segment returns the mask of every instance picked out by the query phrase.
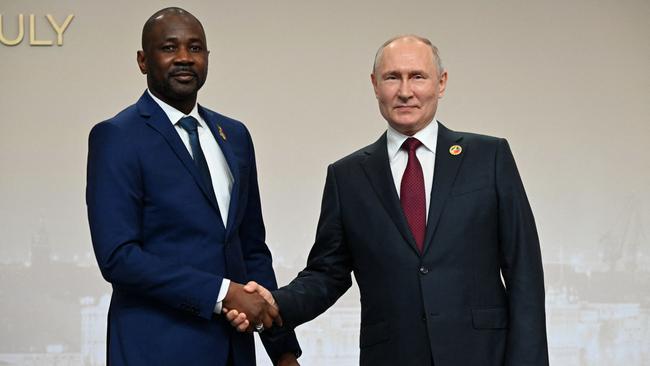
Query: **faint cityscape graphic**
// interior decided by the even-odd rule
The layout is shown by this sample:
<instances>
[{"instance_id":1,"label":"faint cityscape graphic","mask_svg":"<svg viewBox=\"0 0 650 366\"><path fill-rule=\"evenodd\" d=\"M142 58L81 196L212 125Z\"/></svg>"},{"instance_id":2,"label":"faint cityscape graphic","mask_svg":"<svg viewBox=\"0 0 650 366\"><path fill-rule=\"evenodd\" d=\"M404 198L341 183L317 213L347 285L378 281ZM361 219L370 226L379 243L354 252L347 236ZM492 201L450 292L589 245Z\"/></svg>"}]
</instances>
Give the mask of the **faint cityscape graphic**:
<instances>
[{"instance_id":1,"label":"faint cityscape graphic","mask_svg":"<svg viewBox=\"0 0 650 366\"><path fill-rule=\"evenodd\" d=\"M547 295L547 318L551 364L561 366L637 366L650 365L650 245L641 206L631 203L611 226L604 229L600 239L590 251L576 250L566 246L553 253L544 252ZM29 255L23 261L3 260L0 265L0 365L75 365L94 366L105 365L106 316L110 301L110 287L101 277L91 252L69 258L59 258L52 250L45 224L41 222L31 241ZM297 330L304 352L301 360L304 365L358 365L359 308L358 291L354 288L329 311ZM279 278L291 278L301 269L297 263L287 263L281 255L277 255L274 261ZM270 364L261 344L256 338L258 365Z\"/></svg>"}]
</instances>

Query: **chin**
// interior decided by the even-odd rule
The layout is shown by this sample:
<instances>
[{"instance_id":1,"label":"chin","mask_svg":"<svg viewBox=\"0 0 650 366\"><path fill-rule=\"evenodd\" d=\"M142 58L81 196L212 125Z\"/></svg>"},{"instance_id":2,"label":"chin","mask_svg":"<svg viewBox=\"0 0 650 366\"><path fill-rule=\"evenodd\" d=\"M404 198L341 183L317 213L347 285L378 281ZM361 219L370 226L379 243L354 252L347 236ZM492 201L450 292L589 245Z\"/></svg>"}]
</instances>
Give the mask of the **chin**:
<instances>
[{"instance_id":1,"label":"chin","mask_svg":"<svg viewBox=\"0 0 650 366\"><path fill-rule=\"evenodd\" d=\"M401 128L408 128L406 129L414 128L418 125L418 121L410 119L407 120L403 119L396 119L395 121L395 125L400 127Z\"/></svg>"},{"instance_id":2,"label":"chin","mask_svg":"<svg viewBox=\"0 0 650 366\"><path fill-rule=\"evenodd\" d=\"M408 113L409 114L405 113L406 114L399 114L394 116L393 120L397 125L404 126L412 126L417 124L420 119L416 116L412 114Z\"/></svg>"},{"instance_id":3,"label":"chin","mask_svg":"<svg viewBox=\"0 0 650 366\"><path fill-rule=\"evenodd\" d=\"M175 87L177 88L172 88L171 90L176 99L184 99L193 95L197 93L197 89L195 88L181 88Z\"/></svg>"}]
</instances>

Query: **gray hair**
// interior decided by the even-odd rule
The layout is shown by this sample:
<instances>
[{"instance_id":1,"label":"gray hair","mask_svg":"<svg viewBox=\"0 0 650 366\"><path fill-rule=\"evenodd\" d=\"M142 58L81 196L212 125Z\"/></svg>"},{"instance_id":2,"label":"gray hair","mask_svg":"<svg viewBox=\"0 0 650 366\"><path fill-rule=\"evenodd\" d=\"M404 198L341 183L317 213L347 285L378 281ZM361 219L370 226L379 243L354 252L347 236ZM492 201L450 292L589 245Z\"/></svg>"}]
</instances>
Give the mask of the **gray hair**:
<instances>
[{"instance_id":1,"label":"gray hair","mask_svg":"<svg viewBox=\"0 0 650 366\"><path fill-rule=\"evenodd\" d=\"M390 44L397 40L410 38L421 42L427 45L431 48L434 61L435 66L436 64L438 75L440 76L444 69L441 59L439 55L439 51L437 47L428 39L414 34L408 34L404 35L400 35L393 37L382 44L377 51L374 60L372 73L374 74L378 66L380 60L383 54L383 50Z\"/></svg>"}]
</instances>

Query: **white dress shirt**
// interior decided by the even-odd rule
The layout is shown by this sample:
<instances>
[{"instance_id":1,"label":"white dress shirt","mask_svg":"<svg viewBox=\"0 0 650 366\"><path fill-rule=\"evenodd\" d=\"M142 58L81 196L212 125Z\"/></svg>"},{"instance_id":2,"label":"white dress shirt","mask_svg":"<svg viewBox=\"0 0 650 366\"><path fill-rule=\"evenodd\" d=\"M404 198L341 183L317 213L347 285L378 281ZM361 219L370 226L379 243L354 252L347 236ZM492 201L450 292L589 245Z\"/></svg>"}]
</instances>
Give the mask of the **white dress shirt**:
<instances>
[{"instance_id":1,"label":"white dress shirt","mask_svg":"<svg viewBox=\"0 0 650 366\"><path fill-rule=\"evenodd\" d=\"M426 127L412 136L408 136L400 133L389 125L387 131L387 149L390 166L394 182L398 195L400 197L401 182L408 160L408 152L401 147L407 138L413 137L419 140L422 144L416 151L416 155L422 167L425 187L426 209L427 223L433 179L435 160L435 153L437 144L438 124L435 118Z\"/></svg>"},{"instance_id":2,"label":"white dress shirt","mask_svg":"<svg viewBox=\"0 0 650 366\"><path fill-rule=\"evenodd\" d=\"M147 88L147 91L152 98L161 108L169 119L190 154L192 153L189 137L189 133L180 126L178 122L181 118L189 116L194 117L198 122L197 132L199 137L199 141L209 169L213 188L218 204L221 217L225 228L227 221L233 177L223 153L218 144L217 140L210 130L205 121L198 112L197 104L196 103L188 116L154 96ZM231 280L224 278L218 296L214 312L218 314L221 312L222 302L226 295Z\"/></svg>"}]
</instances>

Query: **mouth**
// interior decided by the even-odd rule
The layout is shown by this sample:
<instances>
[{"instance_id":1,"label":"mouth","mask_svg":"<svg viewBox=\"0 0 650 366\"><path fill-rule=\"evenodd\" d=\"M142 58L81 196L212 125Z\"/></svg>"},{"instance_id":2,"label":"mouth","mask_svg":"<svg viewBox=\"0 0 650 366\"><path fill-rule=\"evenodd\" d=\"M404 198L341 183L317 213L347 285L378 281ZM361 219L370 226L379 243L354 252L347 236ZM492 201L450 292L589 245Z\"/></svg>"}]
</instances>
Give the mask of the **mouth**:
<instances>
[{"instance_id":1,"label":"mouth","mask_svg":"<svg viewBox=\"0 0 650 366\"><path fill-rule=\"evenodd\" d=\"M185 83L193 80L197 77L195 73L187 71L183 71L179 72L171 73L170 76L177 81Z\"/></svg>"},{"instance_id":2,"label":"mouth","mask_svg":"<svg viewBox=\"0 0 650 366\"><path fill-rule=\"evenodd\" d=\"M395 106L394 109L399 110L408 110L420 108L418 106L412 105L397 105L399 106Z\"/></svg>"}]
</instances>

